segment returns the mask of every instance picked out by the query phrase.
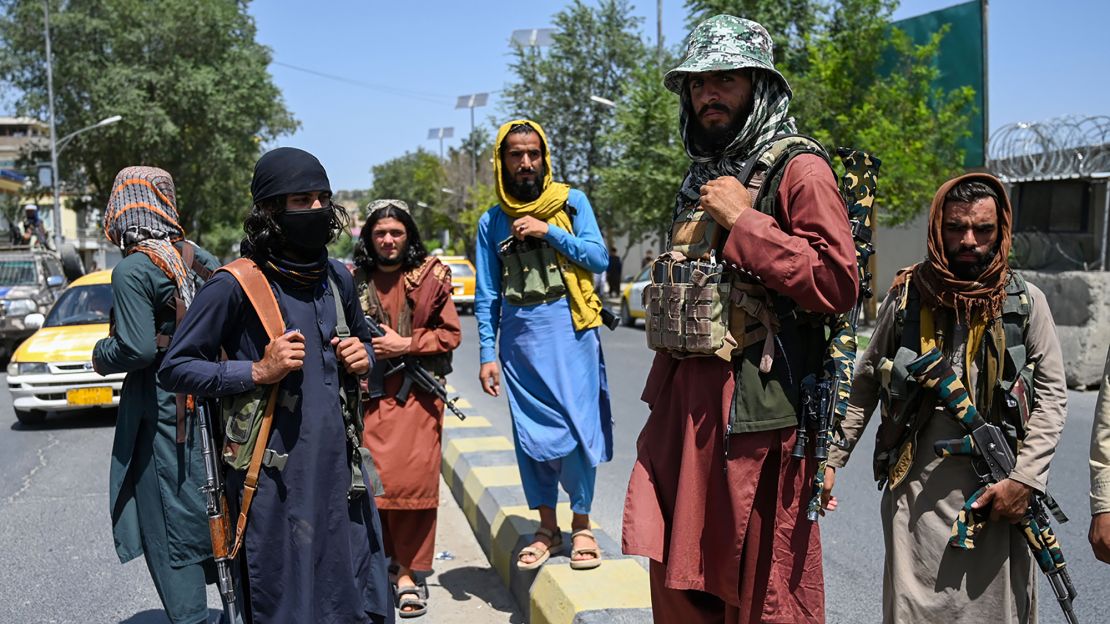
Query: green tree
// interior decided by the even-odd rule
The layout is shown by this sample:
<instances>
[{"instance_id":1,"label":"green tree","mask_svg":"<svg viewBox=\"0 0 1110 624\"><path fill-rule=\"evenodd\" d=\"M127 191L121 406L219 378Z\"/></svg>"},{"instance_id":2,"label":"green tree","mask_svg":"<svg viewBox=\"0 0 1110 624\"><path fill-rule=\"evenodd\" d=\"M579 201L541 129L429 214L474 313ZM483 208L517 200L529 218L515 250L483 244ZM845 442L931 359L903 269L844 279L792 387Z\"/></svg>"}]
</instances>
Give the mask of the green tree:
<instances>
[{"instance_id":1,"label":"green tree","mask_svg":"<svg viewBox=\"0 0 1110 624\"><path fill-rule=\"evenodd\" d=\"M442 164L437 156L422 148L371 167L373 179L371 194L372 199L399 199L406 202L424 239L432 238L442 227L447 218L441 209L444 194L442 189L446 180Z\"/></svg>"},{"instance_id":2,"label":"green tree","mask_svg":"<svg viewBox=\"0 0 1110 624\"><path fill-rule=\"evenodd\" d=\"M255 41L255 25L243 0L50 0L54 62L55 112L60 135L94 123L110 115L121 114L124 121L78 138L62 153L60 167L64 181L72 188L89 188L95 205L105 206L116 173L127 165L148 164L165 168L175 179L183 224L193 238L218 231L221 247L240 224L250 206L249 185L254 163L265 143L297 128L267 70L271 51ZM47 120L47 89L42 0L0 0L0 81L18 93L14 100L19 113Z\"/></svg>"},{"instance_id":3,"label":"green tree","mask_svg":"<svg viewBox=\"0 0 1110 624\"><path fill-rule=\"evenodd\" d=\"M634 68L650 55L638 33L640 19L632 15L632 8L628 0L601 0L595 8L574 0L571 5L554 15L554 42L546 52L517 46L511 68L518 79L504 90L504 107L511 117L529 117L542 125L549 139L555 177L579 188L592 198L596 188L598 172L613 162L614 147L603 139L614 130L616 122L612 111L592 101L590 95L613 99L620 98Z\"/></svg>"},{"instance_id":4,"label":"green tree","mask_svg":"<svg viewBox=\"0 0 1110 624\"><path fill-rule=\"evenodd\" d=\"M625 235L630 246L655 234L663 235L673 210L677 187L689 164L678 127L678 109L675 96L662 85L663 70L653 56L634 72L624 96L618 103L615 130L606 138L616 155L614 164L600 171L599 203L609 208L604 217L610 235ZM663 66L668 67L674 63L674 57L666 57Z\"/></svg>"},{"instance_id":5,"label":"green tree","mask_svg":"<svg viewBox=\"0 0 1110 624\"><path fill-rule=\"evenodd\" d=\"M717 12L741 15L763 22L780 48L785 47L784 61L777 64L791 84L795 95L791 108L801 132L812 135L831 150L838 146L851 146L871 152L882 160L878 217L886 224L907 222L928 206L938 185L962 170L963 152L958 143L967 135L974 91L969 87L946 91L933 86L940 72L933 63L945 32L937 33L928 44L917 46L889 22L897 0L836 0L826 3L793 1L775 4L742 0L688 0L692 24Z\"/></svg>"}]
</instances>

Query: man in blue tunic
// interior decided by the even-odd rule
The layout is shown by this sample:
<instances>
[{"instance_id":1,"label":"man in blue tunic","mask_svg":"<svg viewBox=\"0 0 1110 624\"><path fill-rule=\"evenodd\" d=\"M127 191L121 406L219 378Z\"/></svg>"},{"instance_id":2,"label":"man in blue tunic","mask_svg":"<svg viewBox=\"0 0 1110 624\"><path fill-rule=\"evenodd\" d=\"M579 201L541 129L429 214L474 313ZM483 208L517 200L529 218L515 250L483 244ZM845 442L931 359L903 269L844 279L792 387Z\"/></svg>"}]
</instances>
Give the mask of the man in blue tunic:
<instances>
[{"instance_id":1,"label":"man in blue tunic","mask_svg":"<svg viewBox=\"0 0 1110 624\"><path fill-rule=\"evenodd\" d=\"M479 329L481 366L479 376L484 392L499 397L502 366L511 414L518 465L529 507L540 512L540 525L532 544L519 552L517 567L534 570L564 546L555 511L560 482L570 498L573 513L571 568L590 569L601 564L601 553L588 526L597 466L612 456L611 415L599 334L602 305L593 285L592 274L605 271L610 261L591 206L583 192L553 181L550 155L543 129L534 121L518 120L502 125L495 142L494 173L499 201L479 219L477 241L477 278L475 311ZM495 339L499 332L500 367L496 359Z\"/></svg>"},{"instance_id":2,"label":"man in blue tunic","mask_svg":"<svg viewBox=\"0 0 1110 624\"><path fill-rule=\"evenodd\" d=\"M200 289L178 330L158 376L172 390L210 398L237 395L277 384L279 391L269 440L258 440L277 461L264 461L248 516L239 571L250 622L391 622L393 618L379 518L365 470L357 481L366 489L360 493L352 482L351 456L341 404L342 374L364 375L372 362L371 337L356 298L352 276L342 263L329 259L326 245L348 223L345 210L331 201L330 182L316 157L295 148L279 148L264 155L256 165L251 189L254 205L244 225L246 236L241 250L260 267L275 297L287 330L270 342L257 313L233 274L219 271ZM227 488L231 519L237 516L246 471L228 469ZM335 329L343 319L352 336L342 340Z\"/></svg>"}]
</instances>

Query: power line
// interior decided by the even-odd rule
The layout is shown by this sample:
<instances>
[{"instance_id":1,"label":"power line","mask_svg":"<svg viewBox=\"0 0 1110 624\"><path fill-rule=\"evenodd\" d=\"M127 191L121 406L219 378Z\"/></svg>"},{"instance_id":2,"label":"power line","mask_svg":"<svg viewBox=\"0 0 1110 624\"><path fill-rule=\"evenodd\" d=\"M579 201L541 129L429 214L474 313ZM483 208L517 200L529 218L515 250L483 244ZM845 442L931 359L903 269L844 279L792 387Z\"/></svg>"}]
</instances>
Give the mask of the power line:
<instances>
[{"instance_id":1,"label":"power line","mask_svg":"<svg viewBox=\"0 0 1110 624\"><path fill-rule=\"evenodd\" d=\"M285 63L274 60L272 64L297 71L367 89L387 93L398 96L438 104L450 104L453 98L446 95L400 89L393 87L351 79Z\"/></svg>"}]
</instances>

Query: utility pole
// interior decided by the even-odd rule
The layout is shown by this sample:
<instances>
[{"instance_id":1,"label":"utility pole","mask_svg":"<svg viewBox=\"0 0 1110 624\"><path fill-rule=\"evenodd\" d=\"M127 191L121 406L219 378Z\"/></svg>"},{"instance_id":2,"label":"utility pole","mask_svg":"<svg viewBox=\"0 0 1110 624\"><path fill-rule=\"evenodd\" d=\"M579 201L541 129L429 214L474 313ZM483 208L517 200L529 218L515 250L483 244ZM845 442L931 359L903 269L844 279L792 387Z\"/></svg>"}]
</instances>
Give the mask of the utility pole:
<instances>
[{"instance_id":1,"label":"utility pole","mask_svg":"<svg viewBox=\"0 0 1110 624\"><path fill-rule=\"evenodd\" d=\"M657 0L657 58L658 64L662 69L664 55L662 23L663 5L663 0Z\"/></svg>"},{"instance_id":2,"label":"utility pole","mask_svg":"<svg viewBox=\"0 0 1110 624\"><path fill-rule=\"evenodd\" d=\"M50 134L51 162L51 174L53 205L53 223L55 247L59 252L64 241L62 229L62 223L60 197L60 181L58 177L58 163L56 137L56 124L53 91L52 68L52 54L50 30L49 0L44 0L44 12L47 80L48 84L48 99Z\"/></svg>"}]
</instances>

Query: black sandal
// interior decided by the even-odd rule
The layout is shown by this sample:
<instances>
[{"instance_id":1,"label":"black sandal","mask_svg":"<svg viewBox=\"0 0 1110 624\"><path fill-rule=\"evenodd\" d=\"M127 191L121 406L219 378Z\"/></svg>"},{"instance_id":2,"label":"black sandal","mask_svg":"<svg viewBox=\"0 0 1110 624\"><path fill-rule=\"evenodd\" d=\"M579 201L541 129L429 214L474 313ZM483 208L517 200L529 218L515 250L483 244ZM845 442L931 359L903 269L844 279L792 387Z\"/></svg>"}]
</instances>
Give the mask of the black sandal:
<instances>
[{"instance_id":1,"label":"black sandal","mask_svg":"<svg viewBox=\"0 0 1110 624\"><path fill-rule=\"evenodd\" d=\"M401 587L394 585L396 607L398 610L399 617L407 619L419 617L425 615L427 611L428 591L425 583L421 583L417 585ZM411 609L406 611L406 608Z\"/></svg>"}]
</instances>

